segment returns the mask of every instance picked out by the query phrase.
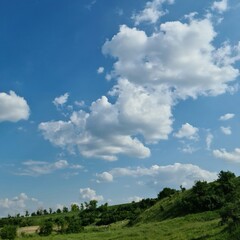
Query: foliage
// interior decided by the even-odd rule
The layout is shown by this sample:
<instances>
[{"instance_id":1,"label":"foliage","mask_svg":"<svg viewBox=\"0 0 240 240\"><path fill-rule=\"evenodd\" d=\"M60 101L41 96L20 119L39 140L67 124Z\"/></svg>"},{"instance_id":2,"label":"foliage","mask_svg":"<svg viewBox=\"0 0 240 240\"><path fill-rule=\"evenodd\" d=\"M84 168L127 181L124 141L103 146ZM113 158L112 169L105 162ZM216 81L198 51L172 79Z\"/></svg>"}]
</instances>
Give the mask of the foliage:
<instances>
[{"instance_id":1,"label":"foliage","mask_svg":"<svg viewBox=\"0 0 240 240\"><path fill-rule=\"evenodd\" d=\"M53 221L52 223L51 219L48 219L44 221L40 226L39 231L39 235L42 236L47 236L51 234L53 230Z\"/></svg>"},{"instance_id":2,"label":"foliage","mask_svg":"<svg viewBox=\"0 0 240 240\"><path fill-rule=\"evenodd\" d=\"M177 190L169 188L168 189L167 187L163 189L158 195L158 199L160 200L164 198L168 197L176 193L177 191Z\"/></svg>"},{"instance_id":3,"label":"foliage","mask_svg":"<svg viewBox=\"0 0 240 240\"><path fill-rule=\"evenodd\" d=\"M3 239L14 240L16 238L17 232L17 227L13 225L7 225L3 227L0 231L0 237Z\"/></svg>"},{"instance_id":4,"label":"foliage","mask_svg":"<svg viewBox=\"0 0 240 240\"><path fill-rule=\"evenodd\" d=\"M82 232L84 228L83 229L82 223L79 217L73 217L69 219L68 222L68 226L66 230L66 233L77 233Z\"/></svg>"}]
</instances>

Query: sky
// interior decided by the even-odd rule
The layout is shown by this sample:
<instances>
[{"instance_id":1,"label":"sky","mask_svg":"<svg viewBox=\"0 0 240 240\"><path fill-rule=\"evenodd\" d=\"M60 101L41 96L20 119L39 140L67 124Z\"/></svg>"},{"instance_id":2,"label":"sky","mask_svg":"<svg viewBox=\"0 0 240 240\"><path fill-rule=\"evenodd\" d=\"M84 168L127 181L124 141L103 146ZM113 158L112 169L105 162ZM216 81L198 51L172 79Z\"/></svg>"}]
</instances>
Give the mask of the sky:
<instances>
[{"instance_id":1,"label":"sky","mask_svg":"<svg viewBox=\"0 0 240 240\"><path fill-rule=\"evenodd\" d=\"M179 189L181 185L189 189L197 180L214 181L221 170L229 170L240 176L240 131L239 86L240 34L238 24L240 20L240 5L238 0L182 0L153 0L149 1L137 0L94 0L70 0L1 0L0 5L0 216L35 211L40 208L58 208L95 199L101 204L107 202L111 205L155 197L165 187L169 187Z\"/></svg>"}]
</instances>

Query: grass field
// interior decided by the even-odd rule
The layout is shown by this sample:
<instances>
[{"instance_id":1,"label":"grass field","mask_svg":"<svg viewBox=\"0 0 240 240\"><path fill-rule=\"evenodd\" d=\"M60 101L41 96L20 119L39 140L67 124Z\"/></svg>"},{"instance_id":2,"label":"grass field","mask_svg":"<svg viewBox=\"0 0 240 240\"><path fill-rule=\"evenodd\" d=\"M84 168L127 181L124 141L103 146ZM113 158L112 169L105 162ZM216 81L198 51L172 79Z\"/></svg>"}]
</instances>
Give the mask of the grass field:
<instances>
[{"instance_id":1,"label":"grass field","mask_svg":"<svg viewBox=\"0 0 240 240\"><path fill-rule=\"evenodd\" d=\"M227 240L226 234L223 227L218 225L220 220L216 213L206 212L208 213L195 214L163 221L159 222L144 223L131 227L126 227L126 222L122 222L112 225L108 227L97 227L91 226L85 228L84 232L79 234L59 235L53 235L46 237L40 237L36 235L32 235L32 239L37 240L43 239L48 240L71 240L75 239L84 240L121 240L119 239L128 240L147 240L145 239L154 240L214 240ZM29 237L20 237L17 239L23 239L21 240L29 239Z\"/></svg>"}]
</instances>

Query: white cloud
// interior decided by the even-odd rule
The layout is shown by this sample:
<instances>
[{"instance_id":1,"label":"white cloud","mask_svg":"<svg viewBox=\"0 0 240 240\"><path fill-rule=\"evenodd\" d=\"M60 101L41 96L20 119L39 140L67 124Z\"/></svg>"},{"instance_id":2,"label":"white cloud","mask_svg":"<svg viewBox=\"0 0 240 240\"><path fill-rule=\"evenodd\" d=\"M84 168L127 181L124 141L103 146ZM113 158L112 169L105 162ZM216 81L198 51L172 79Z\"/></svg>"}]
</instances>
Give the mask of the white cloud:
<instances>
[{"instance_id":1,"label":"white cloud","mask_svg":"<svg viewBox=\"0 0 240 240\"><path fill-rule=\"evenodd\" d=\"M226 135L231 135L232 134L231 127L225 127L221 126L220 128L223 134L224 133Z\"/></svg>"},{"instance_id":2,"label":"white cloud","mask_svg":"<svg viewBox=\"0 0 240 240\"><path fill-rule=\"evenodd\" d=\"M160 25L160 30L149 36L143 31L134 28L130 28L125 25L121 26L118 34L104 44L103 48L103 52L116 58L117 60L114 64L113 75L128 79L128 81L142 85L149 85L154 88L157 86L168 86L176 99L184 99L188 97L196 97L200 95L209 95L213 96L222 94L229 90L229 85L236 79L239 74L238 69L232 66L239 58L240 55L239 46L231 46L225 43L223 47L217 48L212 44L216 36L212 22L208 19L193 19L186 23L182 23L178 21L167 22ZM228 47L228 51L222 51Z\"/></svg>"},{"instance_id":3,"label":"white cloud","mask_svg":"<svg viewBox=\"0 0 240 240\"><path fill-rule=\"evenodd\" d=\"M196 165L188 164L175 163L175 164L166 166L154 165L149 168L138 167L134 168L115 168L108 172L115 178L124 177L135 177L133 178L147 177L148 183L152 186L156 186L160 185L164 187L169 186L175 187L179 187L181 184L187 187L191 187L196 180L201 180L212 181L217 178L217 173L213 172L210 172L206 170L202 169Z\"/></svg>"},{"instance_id":4,"label":"white cloud","mask_svg":"<svg viewBox=\"0 0 240 240\"><path fill-rule=\"evenodd\" d=\"M130 197L128 198L128 202L134 202L132 201L136 202L140 202L143 198L136 196L132 197Z\"/></svg>"},{"instance_id":5,"label":"white cloud","mask_svg":"<svg viewBox=\"0 0 240 240\"><path fill-rule=\"evenodd\" d=\"M240 163L240 148L234 148L236 149L232 152L227 152L225 148L218 150L220 149L213 150L213 155L217 158L223 159L228 161L233 162Z\"/></svg>"},{"instance_id":6,"label":"white cloud","mask_svg":"<svg viewBox=\"0 0 240 240\"><path fill-rule=\"evenodd\" d=\"M162 4L167 3L171 4L175 1L173 0L155 0L151 1L148 1L146 4L144 9L138 13L137 14L133 14L132 18L134 21L136 26L143 22L156 23L159 19L161 17L165 15L166 13L166 11L162 10Z\"/></svg>"},{"instance_id":7,"label":"white cloud","mask_svg":"<svg viewBox=\"0 0 240 240\"><path fill-rule=\"evenodd\" d=\"M181 150L181 151L185 153L191 154L197 151L197 150L199 150L194 147L188 144L183 147L179 149Z\"/></svg>"},{"instance_id":8,"label":"white cloud","mask_svg":"<svg viewBox=\"0 0 240 240\"><path fill-rule=\"evenodd\" d=\"M212 9L218 11L219 13L223 13L224 12L228 9L228 0L222 0L218 1L214 1L212 7Z\"/></svg>"},{"instance_id":9,"label":"white cloud","mask_svg":"<svg viewBox=\"0 0 240 240\"><path fill-rule=\"evenodd\" d=\"M8 198L0 199L0 216L6 216L7 214L14 215L20 213L20 214L24 214L26 210L31 210L31 211L35 210L42 204L35 198L33 198L28 196L24 193L20 193L19 196L14 197L10 199Z\"/></svg>"},{"instance_id":10,"label":"white cloud","mask_svg":"<svg viewBox=\"0 0 240 240\"><path fill-rule=\"evenodd\" d=\"M15 92L11 91L10 90L9 94L2 92L0 92L0 122L7 121L16 122L20 120L27 120L29 117L30 113L30 109L25 99L22 97L16 95Z\"/></svg>"},{"instance_id":11,"label":"white cloud","mask_svg":"<svg viewBox=\"0 0 240 240\"><path fill-rule=\"evenodd\" d=\"M235 117L235 114L229 113L228 113L224 115L219 118L219 120L224 121L230 120L231 119Z\"/></svg>"},{"instance_id":12,"label":"white cloud","mask_svg":"<svg viewBox=\"0 0 240 240\"><path fill-rule=\"evenodd\" d=\"M57 107L63 106L68 100L69 96L69 93L66 93L62 95L58 97L57 97L53 100L53 104Z\"/></svg>"},{"instance_id":13,"label":"white cloud","mask_svg":"<svg viewBox=\"0 0 240 240\"><path fill-rule=\"evenodd\" d=\"M81 187L80 192L80 198L84 200L92 200L103 201L104 199L102 195L97 195L95 190L88 188L84 188L82 189Z\"/></svg>"},{"instance_id":14,"label":"white cloud","mask_svg":"<svg viewBox=\"0 0 240 240\"><path fill-rule=\"evenodd\" d=\"M213 140L214 136L210 133L208 131L206 138L207 151L208 150L212 149L211 148L211 147Z\"/></svg>"},{"instance_id":15,"label":"white cloud","mask_svg":"<svg viewBox=\"0 0 240 240\"><path fill-rule=\"evenodd\" d=\"M40 123L39 127L45 139L57 146L68 150L73 153L78 151L85 157L99 158L111 161L116 160L121 154L139 158L145 158L151 155L150 149L146 144L157 143L161 140L166 140L171 132L173 123L172 110L173 106L182 100L190 97L195 98L201 95L208 96L214 96L225 93L233 88L232 83L239 75L238 69L233 66L240 56L240 45L232 46L226 43L220 48L216 48L213 44L216 34L212 23L209 18L197 20L193 16L186 24L179 21L167 22L160 25L160 29L151 34L134 28L130 28L125 25L121 26L119 32L104 44L102 52L116 58L110 77L117 79L117 83L109 93L110 97L104 96L93 102L87 111L74 111L67 121L53 121ZM188 124L177 135L192 139L197 139L197 129Z\"/></svg>"},{"instance_id":16,"label":"white cloud","mask_svg":"<svg viewBox=\"0 0 240 240\"><path fill-rule=\"evenodd\" d=\"M104 67L100 67L97 69L97 73L100 74L104 73Z\"/></svg>"},{"instance_id":17,"label":"white cloud","mask_svg":"<svg viewBox=\"0 0 240 240\"><path fill-rule=\"evenodd\" d=\"M74 170L84 168L80 165L74 165L67 163L69 162L65 160L61 160L51 163L43 161L36 161L30 160L22 163L23 167L19 169L19 173L16 174L20 175L33 176L38 176L43 175L50 174L58 170L69 169L74 169Z\"/></svg>"},{"instance_id":18,"label":"white cloud","mask_svg":"<svg viewBox=\"0 0 240 240\"><path fill-rule=\"evenodd\" d=\"M106 172L104 172L100 174L96 174L97 178L98 178L98 182L112 182L113 181L113 177L110 173Z\"/></svg>"},{"instance_id":19,"label":"white cloud","mask_svg":"<svg viewBox=\"0 0 240 240\"><path fill-rule=\"evenodd\" d=\"M197 140L198 138L198 133L199 129L195 127L194 127L188 123L184 123L186 124L183 124L181 128L178 132L174 134L175 137L180 138L186 138L192 140Z\"/></svg>"}]
</instances>

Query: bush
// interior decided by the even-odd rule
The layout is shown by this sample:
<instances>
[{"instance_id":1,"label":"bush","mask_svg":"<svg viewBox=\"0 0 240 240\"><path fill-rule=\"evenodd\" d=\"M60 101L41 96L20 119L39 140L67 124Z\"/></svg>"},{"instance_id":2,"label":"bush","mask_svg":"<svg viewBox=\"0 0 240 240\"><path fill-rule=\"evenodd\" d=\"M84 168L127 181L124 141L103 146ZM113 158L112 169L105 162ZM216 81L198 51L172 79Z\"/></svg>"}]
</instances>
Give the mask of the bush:
<instances>
[{"instance_id":1,"label":"bush","mask_svg":"<svg viewBox=\"0 0 240 240\"><path fill-rule=\"evenodd\" d=\"M7 225L3 227L0 232L0 237L3 239L14 240L16 238L17 232L17 227L12 225Z\"/></svg>"},{"instance_id":2,"label":"bush","mask_svg":"<svg viewBox=\"0 0 240 240\"><path fill-rule=\"evenodd\" d=\"M53 225L52 221L51 221L49 219L45 220L40 226L39 233L40 236L47 236L51 234L53 230Z\"/></svg>"}]
</instances>

